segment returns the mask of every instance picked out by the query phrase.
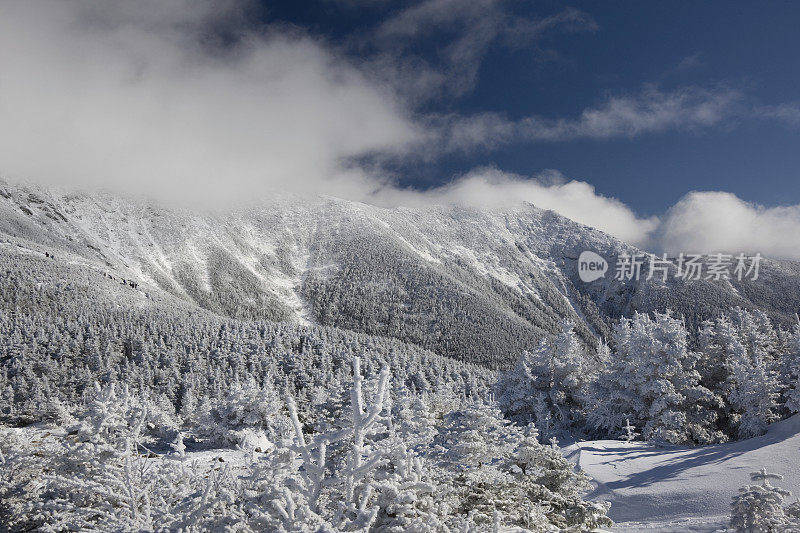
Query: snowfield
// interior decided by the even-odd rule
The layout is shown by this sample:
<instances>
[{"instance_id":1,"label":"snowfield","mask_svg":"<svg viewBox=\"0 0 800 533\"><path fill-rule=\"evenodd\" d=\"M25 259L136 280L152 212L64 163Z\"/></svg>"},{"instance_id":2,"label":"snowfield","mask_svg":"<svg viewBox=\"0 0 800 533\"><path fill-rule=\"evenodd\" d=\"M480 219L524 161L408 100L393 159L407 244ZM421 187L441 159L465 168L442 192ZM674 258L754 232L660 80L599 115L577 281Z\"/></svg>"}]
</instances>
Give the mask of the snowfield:
<instances>
[{"instance_id":1,"label":"snowfield","mask_svg":"<svg viewBox=\"0 0 800 533\"><path fill-rule=\"evenodd\" d=\"M579 442L565 449L566 455L596 482L597 488L589 495L589 499L604 500L613 503L608 515L616 522L615 531L715 531L726 526L729 520L731 500L741 486L749 484L749 473L764 467L785 477L777 485L791 491L794 497L800 495L800 414L771 425L766 435L741 441L700 447L658 447L639 441L631 442L608 440Z\"/></svg>"}]
</instances>

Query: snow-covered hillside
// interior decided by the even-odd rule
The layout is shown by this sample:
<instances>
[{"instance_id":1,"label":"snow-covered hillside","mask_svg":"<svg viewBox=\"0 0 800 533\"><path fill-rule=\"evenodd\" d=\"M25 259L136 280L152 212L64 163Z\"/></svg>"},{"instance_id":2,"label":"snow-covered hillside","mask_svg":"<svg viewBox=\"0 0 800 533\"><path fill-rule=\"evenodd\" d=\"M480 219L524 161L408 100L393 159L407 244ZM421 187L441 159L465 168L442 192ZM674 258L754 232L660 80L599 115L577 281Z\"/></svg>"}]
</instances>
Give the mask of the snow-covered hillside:
<instances>
[{"instance_id":1,"label":"snow-covered hillside","mask_svg":"<svg viewBox=\"0 0 800 533\"><path fill-rule=\"evenodd\" d=\"M800 495L800 414L789 419L773 424L765 435L741 441L702 447L657 447L644 443L613 440L579 442L567 448L566 453L585 472L593 478L598 487L588 497L613 503L609 515L616 523L615 531L713 531L726 526L729 520L731 500L740 487L750 483L749 473L764 467L785 477L776 485L793 492L794 497Z\"/></svg>"},{"instance_id":2,"label":"snow-covered hillside","mask_svg":"<svg viewBox=\"0 0 800 533\"><path fill-rule=\"evenodd\" d=\"M600 337L608 337L611 319L634 312L671 308L686 319L690 329L701 320L737 305L761 308L780 321L791 321L800 301L800 288L795 281L800 269L795 263L766 262L760 283L659 281L617 282L611 276L586 285L577 278L576 259L583 249L597 251L612 263L619 254L636 249L605 234L530 205L506 210L479 210L457 207L439 207L387 209L325 197L280 196L252 208L204 214L150 205L101 194L89 196L3 185L0 194L0 229L7 243L55 255L56 260L77 263L175 296L221 315L327 325L408 341L441 354L495 367L508 365L524 349L531 349L542 336L557 333L562 317L573 320L583 341L592 348Z\"/></svg>"}]
</instances>

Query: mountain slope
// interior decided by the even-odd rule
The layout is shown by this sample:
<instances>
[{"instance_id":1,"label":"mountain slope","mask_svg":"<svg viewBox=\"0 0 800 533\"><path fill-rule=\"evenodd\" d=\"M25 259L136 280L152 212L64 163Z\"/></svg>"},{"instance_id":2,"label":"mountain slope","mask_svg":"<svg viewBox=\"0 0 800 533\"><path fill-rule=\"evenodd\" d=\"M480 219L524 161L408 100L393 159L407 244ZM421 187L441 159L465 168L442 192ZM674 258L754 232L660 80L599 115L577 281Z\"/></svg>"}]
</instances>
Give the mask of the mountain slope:
<instances>
[{"instance_id":1,"label":"mountain slope","mask_svg":"<svg viewBox=\"0 0 800 533\"><path fill-rule=\"evenodd\" d=\"M607 278L586 285L577 278L576 259L582 250L592 250L612 261L620 254L638 250L601 232L529 205L505 210L479 210L455 206L387 209L325 197L280 196L264 201L259 207L203 214L99 194L73 194L5 184L0 187L0 232L8 243L55 254L57 261L69 261L135 282L152 291L162 291L216 313L233 317L322 324L403 340L444 355L495 367L507 366L524 349L531 349L540 338L556 331L563 317L574 321L581 336L590 347L607 334L610 319L637 311L670 308L686 316L690 326L733 305L763 308L778 320L789 321L800 303L797 263L765 262L760 282L646 281L624 283Z\"/></svg>"}]
</instances>

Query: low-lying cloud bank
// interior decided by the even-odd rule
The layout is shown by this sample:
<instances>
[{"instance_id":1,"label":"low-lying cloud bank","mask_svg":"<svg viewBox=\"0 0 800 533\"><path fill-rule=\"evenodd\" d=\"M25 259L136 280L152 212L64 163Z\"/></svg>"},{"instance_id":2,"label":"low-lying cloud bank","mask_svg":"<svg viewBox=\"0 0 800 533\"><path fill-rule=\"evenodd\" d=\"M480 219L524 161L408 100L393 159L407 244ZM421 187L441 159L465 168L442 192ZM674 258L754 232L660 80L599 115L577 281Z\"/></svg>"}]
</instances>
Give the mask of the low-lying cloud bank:
<instances>
[{"instance_id":1,"label":"low-lying cloud bank","mask_svg":"<svg viewBox=\"0 0 800 533\"><path fill-rule=\"evenodd\" d=\"M669 251L704 252L712 251L761 253L768 256L800 260L800 205L769 208L746 202L731 193L715 192L691 192L685 196L666 213L658 229L650 241Z\"/></svg>"},{"instance_id":2,"label":"low-lying cloud bank","mask_svg":"<svg viewBox=\"0 0 800 533\"><path fill-rule=\"evenodd\" d=\"M619 200L601 195L587 182L567 179L557 171L549 171L541 175L528 178L491 169L478 169L445 186L422 192L391 189L383 189L369 200L377 203L415 205L430 203L454 203L495 208L529 202L541 208L552 210L573 220L600 230L648 251L677 253L756 253L775 258L800 260L800 205L768 208L747 202L728 192L713 191L688 193L661 217L640 217L628 206Z\"/></svg>"},{"instance_id":3,"label":"low-lying cloud bank","mask_svg":"<svg viewBox=\"0 0 800 533\"><path fill-rule=\"evenodd\" d=\"M554 171L536 177L524 177L489 168L478 169L439 188L422 192L397 187L383 172L353 162L369 158L434 158L439 154L516 142L552 142L646 135L670 129L710 127L742 113L742 95L736 90L687 88L667 93L648 86L640 94L612 97L570 118L529 117L512 121L496 114L444 117L427 116L416 111L404 91L418 79L436 77L428 64L418 69L413 58L393 58L385 73L375 72L382 63L375 60L366 68L318 39L294 28L249 26L246 0L146 0L139 2L77 0L0 1L0 173L7 178L32 180L47 184L102 187L184 201L257 199L276 190L319 193L385 205L410 205L451 202L497 207L525 201L556 212L648 249L676 251L759 251L766 255L800 259L800 206L769 208L755 206L724 192L690 193L661 218L642 218L619 200L601 195L586 181L570 181ZM472 31L480 26L486 35L479 49L463 48L472 41L455 40L452 59L438 75L461 79L477 68L486 44L501 39L509 27L534 39L546 30L591 31L594 23L580 12L570 11L542 21L510 23L494 3L492 19L475 15L456 22ZM799 115L796 103L757 110L760 117L795 124ZM416 35L415 25L424 23L415 10L380 28ZM430 0L424 4L448 24L449 1ZM452 65L470 65L465 76L451 74Z\"/></svg>"},{"instance_id":4,"label":"low-lying cloud bank","mask_svg":"<svg viewBox=\"0 0 800 533\"><path fill-rule=\"evenodd\" d=\"M576 221L599 229L628 242L644 245L657 226L657 218L640 219L630 208L618 200L598 194L593 186L583 181L567 180L560 172L551 170L530 178L503 172L492 168L475 170L443 186L422 192L390 188L383 189L373 196L372 201L386 205L415 205L453 203L478 207L499 208L527 203L533 204L540 208L554 211Z\"/></svg>"}]
</instances>

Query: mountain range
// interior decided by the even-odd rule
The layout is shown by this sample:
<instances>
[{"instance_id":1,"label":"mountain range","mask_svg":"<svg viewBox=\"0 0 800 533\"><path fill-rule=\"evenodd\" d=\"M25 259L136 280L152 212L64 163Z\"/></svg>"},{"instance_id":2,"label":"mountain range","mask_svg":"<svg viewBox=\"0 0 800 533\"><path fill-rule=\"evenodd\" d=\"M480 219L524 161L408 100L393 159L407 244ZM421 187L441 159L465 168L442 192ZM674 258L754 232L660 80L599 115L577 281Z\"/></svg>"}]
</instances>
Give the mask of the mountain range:
<instances>
[{"instance_id":1,"label":"mountain range","mask_svg":"<svg viewBox=\"0 0 800 533\"><path fill-rule=\"evenodd\" d=\"M761 309L780 324L791 325L800 306L800 263L764 258L757 280L683 280L674 277L674 266L666 282L656 278L621 281L614 278L614 265L619 255L641 253L637 248L600 231L528 204L500 209L479 209L457 205L385 208L323 196L278 195L245 208L210 211L190 210L102 193L80 193L2 182L0 186L0 250L8 261L27 253L52 258L53 276L59 276L56 264L117 281L132 295L124 305L148 305L157 299L238 319L280 321L326 326L397 339L443 355L492 368L506 368L523 350L533 348L541 338L559 331L562 320L571 320L584 343L593 350L608 337L613 320L637 312L671 309L694 331L701 322L736 306ZM578 276L578 258L582 251L594 251L610 263L605 277L586 284Z\"/></svg>"}]
</instances>

